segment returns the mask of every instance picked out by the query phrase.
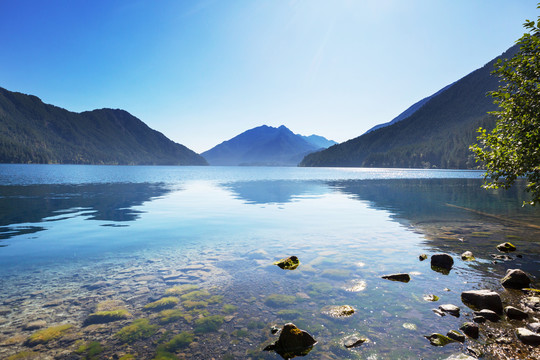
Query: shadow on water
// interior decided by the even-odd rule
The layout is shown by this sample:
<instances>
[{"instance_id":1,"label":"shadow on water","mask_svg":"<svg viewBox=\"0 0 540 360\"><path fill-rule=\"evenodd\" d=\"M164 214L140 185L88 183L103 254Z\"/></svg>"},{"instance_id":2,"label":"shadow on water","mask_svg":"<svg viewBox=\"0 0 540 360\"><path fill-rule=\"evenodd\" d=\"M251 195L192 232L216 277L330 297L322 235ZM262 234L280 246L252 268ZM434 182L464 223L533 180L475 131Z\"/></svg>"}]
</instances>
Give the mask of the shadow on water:
<instances>
[{"instance_id":1,"label":"shadow on water","mask_svg":"<svg viewBox=\"0 0 540 360\"><path fill-rule=\"evenodd\" d=\"M227 190L232 192L236 198L241 200L248 204L282 204L294 201L299 197L320 196L330 191L325 183L320 181L305 181L283 180L271 180L269 181L242 181L221 185Z\"/></svg>"},{"instance_id":2,"label":"shadow on water","mask_svg":"<svg viewBox=\"0 0 540 360\"><path fill-rule=\"evenodd\" d=\"M172 191L161 184L139 183L111 183L109 184L52 185L0 186L0 241L19 235L35 233L46 229L38 224L50 221L56 221L76 216L84 215L89 220L111 221L118 223L134 221L138 219L141 212L132 208L154 198L163 196ZM122 226L118 224L108 224L108 226Z\"/></svg>"}]
</instances>

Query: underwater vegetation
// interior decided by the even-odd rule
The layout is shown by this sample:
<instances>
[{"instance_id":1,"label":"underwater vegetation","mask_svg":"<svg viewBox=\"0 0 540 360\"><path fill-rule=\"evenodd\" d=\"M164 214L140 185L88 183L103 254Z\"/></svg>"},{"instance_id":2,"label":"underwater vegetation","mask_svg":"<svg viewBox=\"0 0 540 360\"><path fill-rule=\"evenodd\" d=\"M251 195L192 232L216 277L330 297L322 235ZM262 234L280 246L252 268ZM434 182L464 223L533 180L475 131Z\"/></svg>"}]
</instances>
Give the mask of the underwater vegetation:
<instances>
[{"instance_id":1,"label":"underwater vegetation","mask_svg":"<svg viewBox=\"0 0 540 360\"><path fill-rule=\"evenodd\" d=\"M155 334L157 330L157 326L150 324L148 319L143 318L135 320L132 324L126 326L119 331L115 335L121 342L126 343L132 343L138 340L145 339L150 337Z\"/></svg>"},{"instance_id":2,"label":"underwater vegetation","mask_svg":"<svg viewBox=\"0 0 540 360\"><path fill-rule=\"evenodd\" d=\"M68 330L72 328L73 325L69 324L60 325L51 327L38 331L33 334L28 338L26 343L30 346L34 346L40 344L45 344L50 341L55 340L63 336Z\"/></svg>"},{"instance_id":3,"label":"underwater vegetation","mask_svg":"<svg viewBox=\"0 0 540 360\"><path fill-rule=\"evenodd\" d=\"M143 307L144 310L151 311L158 311L175 307L179 302L180 300L176 297L165 297L161 299L151 303L147 304Z\"/></svg>"},{"instance_id":4,"label":"underwater vegetation","mask_svg":"<svg viewBox=\"0 0 540 360\"><path fill-rule=\"evenodd\" d=\"M195 330L194 328L195 333L205 333L217 331L224 322L224 317L219 315L213 315L200 318L195 321Z\"/></svg>"}]
</instances>

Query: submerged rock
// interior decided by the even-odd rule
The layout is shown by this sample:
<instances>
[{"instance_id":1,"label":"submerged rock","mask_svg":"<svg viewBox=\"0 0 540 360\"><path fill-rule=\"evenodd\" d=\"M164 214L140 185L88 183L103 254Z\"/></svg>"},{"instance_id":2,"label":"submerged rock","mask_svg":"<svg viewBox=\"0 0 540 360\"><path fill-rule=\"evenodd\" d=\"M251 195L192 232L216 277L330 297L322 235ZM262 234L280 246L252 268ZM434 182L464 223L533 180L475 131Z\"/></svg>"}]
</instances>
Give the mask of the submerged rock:
<instances>
[{"instance_id":1,"label":"submerged rock","mask_svg":"<svg viewBox=\"0 0 540 360\"><path fill-rule=\"evenodd\" d=\"M471 322L465 322L460 328L461 331L466 335L471 338L476 339L479 337L479 326Z\"/></svg>"},{"instance_id":2,"label":"submerged rock","mask_svg":"<svg viewBox=\"0 0 540 360\"><path fill-rule=\"evenodd\" d=\"M439 309L444 312L454 316L457 317L461 316L460 315L460 308L452 304L445 304L439 306Z\"/></svg>"},{"instance_id":3,"label":"submerged rock","mask_svg":"<svg viewBox=\"0 0 540 360\"><path fill-rule=\"evenodd\" d=\"M367 338L361 337L354 335L353 335L346 337L343 341L343 343L344 347L349 348L357 347L363 344L364 343L369 341Z\"/></svg>"},{"instance_id":4,"label":"submerged rock","mask_svg":"<svg viewBox=\"0 0 540 360\"><path fill-rule=\"evenodd\" d=\"M327 306L322 309L321 312L326 315L335 318L340 318L352 316L355 312L355 310L352 306L348 305L343 305L339 306Z\"/></svg>"},{"instance_id":5,"label":"submerged rock","mask_svg":"<svg viewBox=\"0 0 540 360\"><path fill-rule=\"evenodd\" d=\"M511 306L504 307L504 311L506 315L509 319L522 320L528 318L528 314L524 311L515 307Z\"/></svg>"},{"instance_id":6,"label":"submerged rock","mask_svg":"<svg viewBox=\"0 0 540 360\"><path fill-rule=\"evenodd\" d=\"M464 261L473 261L476 259L471 251L467 251L461 254L461 259Z\"/></svg>"},{"instance_id":7,"label":"submerged rock","mask_svg":"<svg viewBox=\"0 0 540 360\"><path fill-rule=\"evenodd\" d=\"M501 281L501 283L504 287L517 289L526 288L530 285L531 280L525 272L519 269L508 269L506 274Z\"/></svg>"},{"instance_id":8,"label":"submerged rock","mask_svg":"<svg viewBox=\"0 0 540 360\"><path fill-rule=\"evenodd\" d=\"M273 263L275 265L276 265L282 269L287 270L292 270L296 269L299 265L300 264L299 260L297 256L290 256L290 257L282 259Z\"/></svg>"},{"instance_id":9,"label":"submerged rock","mask_svg":"<svg viewBox=\"0 0 540 360\"><path fill-rule=\"evenodd\" d=\"M511 252L516 250L516 248L513 244L509 242L504 242L506 243L502 243L496 246L497 250L501 251L502 252Z\"/></svg>"},{"instance_id":10,"label":"submerged rock","mask_svg":"<svg viewBox=\"0 0 540 360\"><path fill-rule=\"evenodd\" d=\"M405 282L406 283L410 281L410 277L409 274L403 273L399 273L401 274L397 274L385 275L381 277L384 279L385 279L393 281Z\"/></svg>"},{"instance_id":11,"label":"submerged rock","mask_svg":"<svg viewBox=\"0 0 540 360\"><path fill-rule=\"evenodd\" d=\"M293 323L286 323L282 329L279 338L275 343L264 348L264 351L274 351L285 359L289 359L298 356L306 356L317 342L309 333L296 327Z\"/></svg>"},{"instance_id":12,"label":"submerged rock","mask_svg":"<svg viewBox=\"0 0 540 360\"><path fill-rule=\"evenodd\" d=\"M517 328L516 330L516 334L519 339L524 343L530 345L540 345L540 334L535 333L525 328Z\"/></svg>"},{"instance_id":13,"label":"submerged rock","mask_svg":"<svg viewBox=\"0 0 540 360\"><path fill-rule=\"evenodd\" d=\"M469 291L462 292L461 297L463 303L468 306L476 310L487 309L495 311L498 314L502 314L503 311L502 302L499 294L493 291L489 290L471 290Z\"/></svg>"},{"instance_id":14,"label":"submerged rock","mask_svg":"<svg viewBox=\"0 0 540 360\"><path fill-rule=\"evenodd\" d=\"M438 333L434 333L430 335L424 337L426 338L430 341L431 345L436 346L444 346L450 343L454 342L456 341L448 337Z\"/></svg>"},{"instance_id":15,"label":"submerged rock","mask_svg":"<svg viewBox=\"0 0 540 360\"><path fill-rule=\"evenodd\" d=\"M436 268L440 268L446 270L450 270L454 263L453 257L448 254L444 253L439 253L441 254L435 254L431 256L431 266Z\"/></svg>"},{"instance_id":16,"label":"submerged rock","mask_svg":"<svg viewBox=\"0 0 540 360\"><path fill-rule=\"evenodd\" d=\"M47 322L43 320L35 320L37 321L33 321L29 322L23 326L23 330L34 330L38 329L43 328L47 325Z\"/></svg>"}]
</instances>

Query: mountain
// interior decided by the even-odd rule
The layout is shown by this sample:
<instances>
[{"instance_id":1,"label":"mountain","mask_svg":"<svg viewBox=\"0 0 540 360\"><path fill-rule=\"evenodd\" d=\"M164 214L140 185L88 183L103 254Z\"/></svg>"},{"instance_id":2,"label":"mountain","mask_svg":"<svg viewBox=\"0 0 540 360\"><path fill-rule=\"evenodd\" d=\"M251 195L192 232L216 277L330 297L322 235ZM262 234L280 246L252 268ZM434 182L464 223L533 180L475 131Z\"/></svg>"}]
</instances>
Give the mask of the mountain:
<instances>
[{"instance_id":1,"label":"mountain","mask_svg":"<svg viewBox=\"0 0 540 360\"><path fill-rule=\"evenodd\" d=\"M277 128L264 125L246 131L229 140L225 141L209 150L200 154L207 160L210 165L261 165L284 166L296 166L302 159L306 155L322 148L318 143L326 139L318 136L310 137L310 142L302 136L295 134L283 125Z\"/></svg>"},{"instance_id":2,"label":"mountain","mask_svg":"<svg viewBox=\"0 0 540 360\"><path fill-rule=\"evenodd\" d=\"M43 103L38 97L9 91L0 87L0 163L50 163L73 164L118 164L141 165L208 165L202 157L186 147L172 141L159 132L151 129L144 123L124 110L114 109L103 109L77 113L68 111L59 107Z\"/></svg>"},{"instance_id":3,"label":"mountain","mask_svg":"<svg viewBox=\"0 0 540 360\"><path fill-rule=\"evenodd\" d=\"M305 140L314 145L319 149L324 149L334 145L338 143L332 140L329 140L324 137L317 135L304 136L299 134L296 135L301 136L304 140Z\"/></svg>"},{"instance_id":4,"label":"mountain","mask_svg":"<svg viewBox=\"0 0 540 360\"><path fill-rule=\"evenodd\" d=\"M446 86L442 89L438 91L434 94L423 99L412 105L392 120L389 122L377 125L366 131L368 133L373 131L396 123L407 118L412 115L425 104L430 100L440 94L454 84L451 84Z\"/></svg>"},{"instance_id":5,"label":"mountain","mask_svg":"<svg viewBox=\"0 0 540 360\"><path fill-rule=\"evenodd\" d=\"M473 155L469 150L469 145L475 143L477 135L476 128L481 127L489 129L494 127L495 117L487 113L498 109L487 92L498 89L499 79L491 75L496 61L500 58L510 58L519 50L518 46L514 46L484 66L441 90L413 109L412 114L401 120L366 133L358 137L331 147L325 150L307 155L299 165L304 166L377 167L473 169L477 167Z\"/></svg>"}]
</instances>

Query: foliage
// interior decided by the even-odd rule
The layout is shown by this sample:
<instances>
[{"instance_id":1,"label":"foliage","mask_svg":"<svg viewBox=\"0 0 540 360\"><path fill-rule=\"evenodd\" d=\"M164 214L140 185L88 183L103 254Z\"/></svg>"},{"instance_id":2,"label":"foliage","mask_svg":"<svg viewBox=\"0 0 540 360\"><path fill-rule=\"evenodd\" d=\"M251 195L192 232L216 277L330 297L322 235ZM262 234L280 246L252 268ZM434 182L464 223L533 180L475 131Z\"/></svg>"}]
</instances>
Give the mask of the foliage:
<instances>
[{"instance_id":1,"label":"foliage","mask_svg":"<svg viewBox=\"0 0 540 360\"><path fill-rule=\"evenodd\" d=\"M483 162L486 167L485 177L486 181L485 188L496 188L501 187L506 189L512 186L518 177L525 177L528 181L527 190L532 196L530 204L536 204L540 199L540 36L540 15L537 23L527 20L523 26L528 30L517 42L520 48L518 52L512 58L498 61L494 73L502 80L498 90L490 92L500 110L491 113L497 116L496 127L490 132L483 128L479 129L479 144L471 146L478 160Z\"/></svg>"},{"instance_id":2,"label":"foliage","mask_svg":"<svg viewBox=\"0 0 540 360\"><path fill-rule=\"evenodd\" d=\"M204 158L182 145L173 142L161 133L151 129L140 120L125 111L117 109L105 109L76 113L51 105L45 104L37 97L14 92L0 88L0 163L59 163L82 164L171 165L207 165Z\"/></svg>"}]
</instances>

